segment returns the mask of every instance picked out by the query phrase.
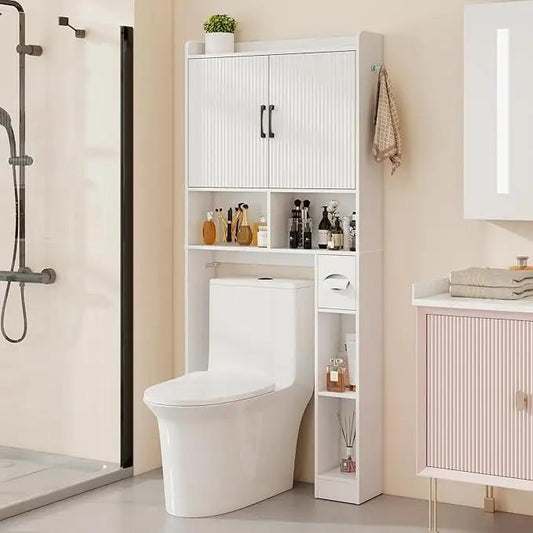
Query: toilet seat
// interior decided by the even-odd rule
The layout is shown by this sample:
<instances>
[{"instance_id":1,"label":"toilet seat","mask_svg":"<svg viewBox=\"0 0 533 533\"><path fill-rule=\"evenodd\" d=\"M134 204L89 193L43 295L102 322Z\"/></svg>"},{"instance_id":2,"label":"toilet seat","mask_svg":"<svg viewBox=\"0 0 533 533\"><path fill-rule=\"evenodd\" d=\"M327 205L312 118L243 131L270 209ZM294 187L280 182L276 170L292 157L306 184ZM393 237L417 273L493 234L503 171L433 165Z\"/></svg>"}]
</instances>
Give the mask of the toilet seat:
<instances>
[{"instance_id":1,"label":"toilet seat","mask_svg":"<svg viewBox=\"0 0 533 533\"><path fill-rule=\"evenodd\" d=\"M264 375L214 371L191 372L183 376L146 389L144 396L144 401L151 404L181 407L187 407L213 405L228 403L251 398L272 392L275 387L273 379Z\"/></svg>"}]
</instances>

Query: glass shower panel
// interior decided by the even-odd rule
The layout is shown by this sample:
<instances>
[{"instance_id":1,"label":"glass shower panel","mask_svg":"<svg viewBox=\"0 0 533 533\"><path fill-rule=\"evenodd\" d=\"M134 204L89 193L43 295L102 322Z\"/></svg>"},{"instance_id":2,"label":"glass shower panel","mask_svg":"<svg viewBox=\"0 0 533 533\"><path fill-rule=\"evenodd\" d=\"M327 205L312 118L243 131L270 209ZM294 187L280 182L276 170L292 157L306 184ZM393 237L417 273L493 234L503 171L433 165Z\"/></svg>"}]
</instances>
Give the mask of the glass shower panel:
<instances>
[{"instance_id":1,"label":"glass shower panel","mask_svg":"<svg viewBox=\"0 0 533 533\"><path fill-rule=\"evenodd\" d=\"M25 167L25 190L19 189L19 233L25 221L25 241L19 239L17 262L5 314L5 332L13 340L21 337L25 326L19 281L24 281L27 336L17 344L0 337L0 519L38 504L53 500L54 493L76 485L88 489L101 484L99 478L118 479L126 475L121 465L121 220L122 189L121 184L121 25L132 25L133 0L82 0L78 2L27 0L22 3L26 14L26 42L43 46L42 56L26 55L26 149L15 162L20 186L22 156L30 156L34 163ZM19 90L19 12L0 1L0 105L10 116L14 132L20 149ZM0 302L8 284L1 273L10 270L15 232L16 212L8 129L0 126ZM25 246L25 265L37 274L49 266L58 274L54 284L30 283L19 270L20 250ZM86 38L77 38L70 28L58 25L58 16L69 15L75 25L88 29ZM21 206L21 194L25 192L25 206Z\"/></svg>"}]
</instances>

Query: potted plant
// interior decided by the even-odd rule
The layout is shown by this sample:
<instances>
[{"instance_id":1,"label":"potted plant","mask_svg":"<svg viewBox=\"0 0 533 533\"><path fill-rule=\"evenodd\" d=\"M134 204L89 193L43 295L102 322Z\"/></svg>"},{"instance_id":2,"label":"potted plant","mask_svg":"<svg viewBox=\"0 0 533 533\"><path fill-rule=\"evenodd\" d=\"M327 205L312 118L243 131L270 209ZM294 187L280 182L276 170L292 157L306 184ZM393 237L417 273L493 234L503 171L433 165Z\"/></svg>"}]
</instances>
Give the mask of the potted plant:
<instances>
[{"instance_id":1,"label":"potted plant","mask_svg":"<svg viewBox=\"0 0 533 533\"><path fill-rule=\"evenodd\" d=\"M205 39L205 53L209 54L234 53L234 35L237 25L235 19L225 14L214 14L204 23Z\"/></svg>"}]
</instances>

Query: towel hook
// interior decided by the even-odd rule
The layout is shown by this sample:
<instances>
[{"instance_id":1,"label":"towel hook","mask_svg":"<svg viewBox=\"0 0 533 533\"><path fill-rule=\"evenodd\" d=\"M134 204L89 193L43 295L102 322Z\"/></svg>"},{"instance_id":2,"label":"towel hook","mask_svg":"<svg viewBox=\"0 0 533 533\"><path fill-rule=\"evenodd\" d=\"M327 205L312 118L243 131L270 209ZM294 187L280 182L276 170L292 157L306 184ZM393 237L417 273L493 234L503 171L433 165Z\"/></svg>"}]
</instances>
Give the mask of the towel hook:
<instances>
[{"instance_id":1,"label":"towel hook","mask_svg":"<svg viewBox=\"0 0 533 533\"><path fill-rule=\"evenodd\" d=\"M68 27L74 30L76 39L77 38L81 38L82 39L86 37L86 31L81 29L77 29L70 25L69 18L67 17L59 17L59 25Z\"/></svg>"},{"instance_id":2,"label":"towel hook","mask_svg":"<svg viewBox=\"0 0 533 533\"><path fill-rule=\"evenodd\" d=\"M380 70L383 65L380 63L374 63L376 64L372 64L371 69L372 72L376 72Z\"/></svg>"}]
</instances>

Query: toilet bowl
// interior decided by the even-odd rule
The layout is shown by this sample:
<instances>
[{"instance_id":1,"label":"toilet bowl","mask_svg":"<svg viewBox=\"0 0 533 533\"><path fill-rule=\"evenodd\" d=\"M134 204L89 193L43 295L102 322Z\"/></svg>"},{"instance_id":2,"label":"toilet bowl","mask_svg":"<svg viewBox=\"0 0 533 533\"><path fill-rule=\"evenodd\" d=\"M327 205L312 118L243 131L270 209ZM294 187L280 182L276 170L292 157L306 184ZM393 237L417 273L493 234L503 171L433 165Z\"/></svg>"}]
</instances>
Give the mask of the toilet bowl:
<instances>
[{"instance_id":1,"label":"toilet bowl","mask_svg":"<svg viewBox=\"0 0 533 533\"><path fill-rule=\"evenodd\" d=\"M172 515L184 517L210 516L229 512L252 504L292 488L297 437L302 416L313 390L314 303L313 282L305 280L260 280L249 278L224 278L210 280L209 361L207 371L192 372L182 377L151 387L145 391L144 401L158 419L162 456L166 511ZM242 313L229 312L241 308Z\"/></svg>"}]
</instances>

